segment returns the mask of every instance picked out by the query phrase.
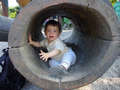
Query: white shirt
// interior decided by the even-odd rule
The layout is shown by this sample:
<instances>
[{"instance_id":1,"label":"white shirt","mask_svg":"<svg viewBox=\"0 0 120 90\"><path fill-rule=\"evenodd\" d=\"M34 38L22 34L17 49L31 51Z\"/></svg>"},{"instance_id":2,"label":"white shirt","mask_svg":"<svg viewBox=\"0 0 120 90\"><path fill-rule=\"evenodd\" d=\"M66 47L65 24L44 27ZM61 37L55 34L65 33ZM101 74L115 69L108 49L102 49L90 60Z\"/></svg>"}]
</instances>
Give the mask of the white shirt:
<instances>
[{"instance_id":1,"label":"white shirt","mask_svg":"<svg viewBox=\"0 0 120 90\"><path fill-rule=\"evenodd\" d=\"M52 59L57 60L61 60L63 55L64 55L64 53L68 51L68 47L63 43L63 41L58 38L57 39L53 41L50 43L49 44L47 39L42 40L40 43L40 45L47 48L48 50L48 52L50 52L56 49L61 51L61 53L53 57L52 58Z\"/></svg>"}]
</instances>

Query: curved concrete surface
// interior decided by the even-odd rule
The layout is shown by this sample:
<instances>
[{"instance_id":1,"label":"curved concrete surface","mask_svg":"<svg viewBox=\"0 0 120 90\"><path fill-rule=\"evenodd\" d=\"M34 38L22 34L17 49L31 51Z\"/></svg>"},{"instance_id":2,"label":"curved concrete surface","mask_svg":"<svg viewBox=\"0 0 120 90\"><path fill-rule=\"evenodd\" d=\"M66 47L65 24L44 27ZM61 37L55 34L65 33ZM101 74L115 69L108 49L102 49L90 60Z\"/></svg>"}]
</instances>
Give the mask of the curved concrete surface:
<instances>
[{"instance_id":1,"label":"curved concrete surface","mask_svg":"<svg viewBox=\"0 0 120 90\"><path fill-rule=\"evenodd\" d=\"M94 81L100 77L112 64L119 53L120 33L117 26L117 19L113 9L100 0L47 0L49 1L41 0L33 0L32 2L27 5L24 9L22 9L20 13L15 20L15 21L11 28L9 35L9 46L12 47L9 51L11 60L15 66L21 73L23 75L30 81L35 84L43 88L49 89L52 90L56 90L59 86L58 81L59 83L59 80L55 78L50 77L48 72L49 68L46 63L42 62L37 55L34 48L28 44L27 40L28 34L28 32L31 32L33 39L39 41L43 39L44 38L41 32L43 23L45 19L51 16L57 15L60 16L64 16L70 19L74 24L74 29L71 35L71 36L64 40L64 42L74 50L77 56L77 61L75 65L69 70L69 74L67 76L63 76L62 83L61 85L62 89L72 89L80 87L90 83ZM66 34L67 35L70 33Z\"/></svg>"}]
</instances>

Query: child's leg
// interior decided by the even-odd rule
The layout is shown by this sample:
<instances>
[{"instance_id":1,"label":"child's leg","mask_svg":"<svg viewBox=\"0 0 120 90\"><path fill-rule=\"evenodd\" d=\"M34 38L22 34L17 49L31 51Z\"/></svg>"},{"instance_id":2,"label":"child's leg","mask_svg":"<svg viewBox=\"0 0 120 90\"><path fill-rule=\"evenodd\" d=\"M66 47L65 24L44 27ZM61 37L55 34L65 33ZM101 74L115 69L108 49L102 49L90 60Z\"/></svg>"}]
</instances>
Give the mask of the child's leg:
<instances>
[{"instance_id":1,"label":"child's leg","mask_svg":"<svg viewBox=\"0 0 120 90\"><path fill-rule=\"evenodd\" d=\"M57 61L53 59L52 58L49 62L49 64L51 68L56 67L61 64L60 63L60 62Z\"/></svg>"},{"instance_id":2,"label":"child's leg","mask_svg":"<svg viewBox=\"0 0 120 90\"><path fill-rule=\"evenodd\" d=\"M50 69L49 68L50 72L50 76L56 78L61 78L61 75L66 74L68 73L64 67L64 66L61 65L61 62L59 62L55 60L54 61L53 59L49 61Z\"/></svg>"},{"instance_id":3,"label":"child's leg","mask_svg":"<svg viewBox=\"0 0 120 90\"><path fill-rule=\"evenodd\" d=\"M68 52L66 52L63 56L61 61L57 61L53 59L49 61L50 68L51 67L56 67L61 65L65 67L66 71L71 65L75 64L76 60L76 56L74 52L73 53L72 49L69 49Z\"/></svg>"},{"instance_id":4,"label":"child's leg","mask_svg":"<svg viewBox=\"0 0 120 90\"><path fill-rule=\"evenodd\" d=\"M51 66L50 71L51 73L49 74L53 77L57 77L57 78L61 77L62 74L65 74L69 73L65 70L69 70L68 69L71 65L75 64L76 58L76 56L74 52L70 49L69 51L65 53L61 61L59 62L55 60L50 60L49 62L50 68Z\"/></svg>"},{"instance_id":5,"label":"child's leg","mask_svg":"<svg viewBox=\"0 0 120 90\"><path fill-rule=\"evenodd\" d=\"M74 52L73 53L72 49L69 49L68 52L65 53L61 61L61 65L65 67L66 70L68 70L71 65L75 64L76 60L76 56Z\"/></svg>"}]
</instances>

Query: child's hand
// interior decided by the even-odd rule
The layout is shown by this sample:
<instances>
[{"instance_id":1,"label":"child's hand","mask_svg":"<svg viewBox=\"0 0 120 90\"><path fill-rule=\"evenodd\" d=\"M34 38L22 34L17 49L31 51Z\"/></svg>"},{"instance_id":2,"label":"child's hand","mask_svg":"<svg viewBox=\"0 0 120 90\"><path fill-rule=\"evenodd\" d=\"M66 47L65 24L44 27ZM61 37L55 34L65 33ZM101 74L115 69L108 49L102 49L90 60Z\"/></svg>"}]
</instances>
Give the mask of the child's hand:
<instances>
[{"instance_id":1,"label":"child's hand","mask_svg":"<svg viewBox=\"0 0 120 90\"><path fill-rule=\"evenodd\" d=\"M33 46L37 47L41 47L40 44L40 42L34 41L33 42L32 37L29 31L28 36L28 43Z\"/></svg>"},{"instance_id":2,"label":"child's hand","mask_svg":"<svg viewBox=\"0 0 120 90\"><path fill-rule=\"evenodd\" d=\"M31 45L32 39L31 34L29 32L28 37L28 41Z\"/></svg>"},{"instance_id":3,"label":"child's hand","mask_svg":"<svg viewBox=\"0 0 120 90\"><path fill-rule=\"evenodd\" d=\"M39 56L40 54L40 59L44 60L46 62L48 60L49 56L49 54L44 52L41 50Z\"/></svg>"}]
</instances>

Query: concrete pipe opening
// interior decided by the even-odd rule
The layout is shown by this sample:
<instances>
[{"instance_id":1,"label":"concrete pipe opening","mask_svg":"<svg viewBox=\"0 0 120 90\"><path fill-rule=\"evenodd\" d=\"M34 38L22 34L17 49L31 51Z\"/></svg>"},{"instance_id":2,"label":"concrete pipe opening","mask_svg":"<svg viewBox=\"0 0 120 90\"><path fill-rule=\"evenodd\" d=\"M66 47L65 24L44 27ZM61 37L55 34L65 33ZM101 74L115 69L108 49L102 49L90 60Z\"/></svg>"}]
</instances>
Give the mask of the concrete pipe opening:
<instances>
[{"instance_id":1,"label":"concrete pipe opening","mask_svg":"<svg viewBox=\"0 0 120 90\"><path fill-rule=\"evenodd\" d=\"M64 89L72 89L80 87L90 83L94 81L102 75L111 65L118 54L119 34L115 24L116 20L116 15L115 17L114 13L110 7L106 5L102 2L98 0L94 2L92 2L92 0L87 1L77 0L68 0L62 1L56 0L52 0L48 2L43 0L33 0L28 6L23 9L17 17L10 31L9 36L9 46L12 47L9 51L11 60L15 66L21 73L23 75L30 81L35 84L43 88L49 89L52 90L59 88L58 79L50 77L48 73L49 69L49 68L46 63L42 62L39 58L35 52L34 48L28 44L27 36L28 38L28 32L32 33L33 40L38 41L42 41L40 40L44 39L43 35L41 32L43 24L43 23L48 17L55 16L61 16L69 18L73 23L74 24L74 28L72 32L70 33L64 33L67 38L64 38L64 42L74 50L77 56L77 61L75 65L70 68L69 73L68 75L63 76L61 86ZM110 13L114 17L108 17Z\"/></svg>"}]
</instances>

